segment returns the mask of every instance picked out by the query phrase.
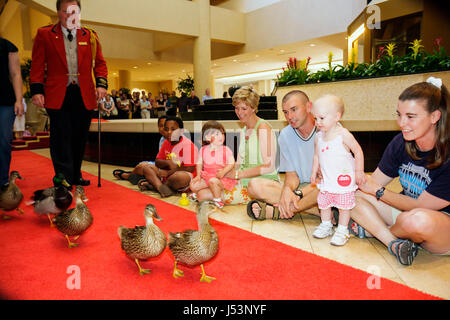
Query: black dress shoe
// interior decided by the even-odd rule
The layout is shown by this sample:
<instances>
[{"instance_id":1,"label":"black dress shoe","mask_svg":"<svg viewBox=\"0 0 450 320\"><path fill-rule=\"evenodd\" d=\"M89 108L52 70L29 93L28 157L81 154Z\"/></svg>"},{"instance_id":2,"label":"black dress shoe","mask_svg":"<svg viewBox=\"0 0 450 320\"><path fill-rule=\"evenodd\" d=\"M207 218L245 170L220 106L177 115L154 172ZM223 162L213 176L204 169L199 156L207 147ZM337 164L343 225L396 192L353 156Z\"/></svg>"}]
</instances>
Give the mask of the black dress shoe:
<instances>
[{"instance_id":1,"label":"black dress shoe","mask_svg":"<svg viewBox=\"0 0 450 320\"><path fill-rule=\"evenodd\" d=\"M86 180L82 178L80 178L80 179L74 182L73 184L76 185L85 186L89 186L90 184L90 180Z\"/></svg>"}]
</instances>

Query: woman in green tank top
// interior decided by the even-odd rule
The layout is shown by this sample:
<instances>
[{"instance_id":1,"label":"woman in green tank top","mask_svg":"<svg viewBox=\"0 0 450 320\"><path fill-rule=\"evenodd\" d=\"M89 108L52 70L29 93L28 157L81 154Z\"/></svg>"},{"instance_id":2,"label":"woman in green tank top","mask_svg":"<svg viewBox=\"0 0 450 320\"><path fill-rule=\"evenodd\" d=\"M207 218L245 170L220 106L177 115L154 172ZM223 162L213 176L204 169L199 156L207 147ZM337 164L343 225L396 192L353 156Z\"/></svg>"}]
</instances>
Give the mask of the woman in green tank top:
<instances>
[{"instance_id":1,"label":"woman in green tank top","mask_svg":"<svg viewBox=\"0 0 450 320\"><path fill-rule=\"evenodd\" d=\"M230 178L236 178L239 182L234 190L226 192L224 196L225 202L230 204L247 203L251 200L252 195L247 193L247 187L250 180L256 177L269 179L279 181L279 176L275 166L277 147L277 143L275 135L270 125L266 120L260 118L255 114L258 112L259 96L256 91L249 87L242 87L235 92L232 99L236 114L240 120L244 125L240 135L240 142L237 161L235 169L229 173Z\"/></svg>"}]
</instances>

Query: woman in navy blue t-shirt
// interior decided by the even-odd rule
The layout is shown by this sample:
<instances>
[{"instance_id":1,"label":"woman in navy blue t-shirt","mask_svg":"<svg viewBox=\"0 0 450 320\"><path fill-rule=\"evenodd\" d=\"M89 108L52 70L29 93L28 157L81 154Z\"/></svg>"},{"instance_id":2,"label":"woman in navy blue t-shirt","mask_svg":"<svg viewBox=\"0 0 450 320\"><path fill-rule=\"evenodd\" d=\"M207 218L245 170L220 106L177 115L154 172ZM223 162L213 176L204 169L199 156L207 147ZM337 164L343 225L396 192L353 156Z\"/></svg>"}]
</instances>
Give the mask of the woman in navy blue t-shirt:
<instances>
[{"instance_id":1,"label":"woman in navy blue t-shirt","mask_svg":"<svg viewBox=\"0 0 450 320\"><path fill-rule=\"evenodd\" d=\"M387 246L389 252L395 256L402 265L410 265L417 254L419 245L431 253L449 255L450 251L450 189L448 185L450 180L449 141L450 128L449 109L449 92L440 79L430 77L427 81L410 86L400 95L397 110L397 120L402 132L393 139L386 149L376 171L371 176L367 176L367 182L360 189L357 205L352 211L352 218ZM397 176L404 191L397 193L383 188ZM352 230L359 236L358 232L366 233L363 228L356 228Z\"/></svg>"}]
</instances>

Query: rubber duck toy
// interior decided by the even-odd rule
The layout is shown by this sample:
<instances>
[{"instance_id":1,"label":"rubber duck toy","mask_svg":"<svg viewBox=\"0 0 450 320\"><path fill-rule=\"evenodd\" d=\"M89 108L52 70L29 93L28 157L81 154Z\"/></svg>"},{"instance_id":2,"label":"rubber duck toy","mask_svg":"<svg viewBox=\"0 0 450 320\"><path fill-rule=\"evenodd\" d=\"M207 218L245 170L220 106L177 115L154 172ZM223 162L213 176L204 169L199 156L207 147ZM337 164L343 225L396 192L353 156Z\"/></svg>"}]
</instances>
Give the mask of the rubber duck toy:
<instances>
[{"instance_id":1,"label":"rubber duck toy","mask_svg":"<svg viewBox=\"0 0 450 320\"><path fill-rule=\"evenodd\" d=\"M190 203L189 198L188 200L187 195L186 193L182 193L181 198L179 201L179 204L184 206L188 206Z\"/></svg>"}]
</instances>

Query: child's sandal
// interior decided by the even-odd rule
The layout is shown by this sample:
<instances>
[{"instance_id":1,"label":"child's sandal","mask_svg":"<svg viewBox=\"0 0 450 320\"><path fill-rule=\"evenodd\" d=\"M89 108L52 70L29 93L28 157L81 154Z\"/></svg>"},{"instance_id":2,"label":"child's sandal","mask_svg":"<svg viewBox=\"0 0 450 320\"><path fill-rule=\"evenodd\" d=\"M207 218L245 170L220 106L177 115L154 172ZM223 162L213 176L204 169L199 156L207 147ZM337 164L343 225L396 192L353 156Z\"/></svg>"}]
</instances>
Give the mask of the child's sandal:
<instances>
[{"instance_id":1,"label":"child's sandal","mask_svg":"<svg viewBox=\"0 0 450 320\"><path fill-rule=\"evenodd\" d=\"M223 201L221 200L213 200L213 201L215 205L216 206L220 209L222 209L224 206L225 205Z\"/></svg>"}]
</instances>

